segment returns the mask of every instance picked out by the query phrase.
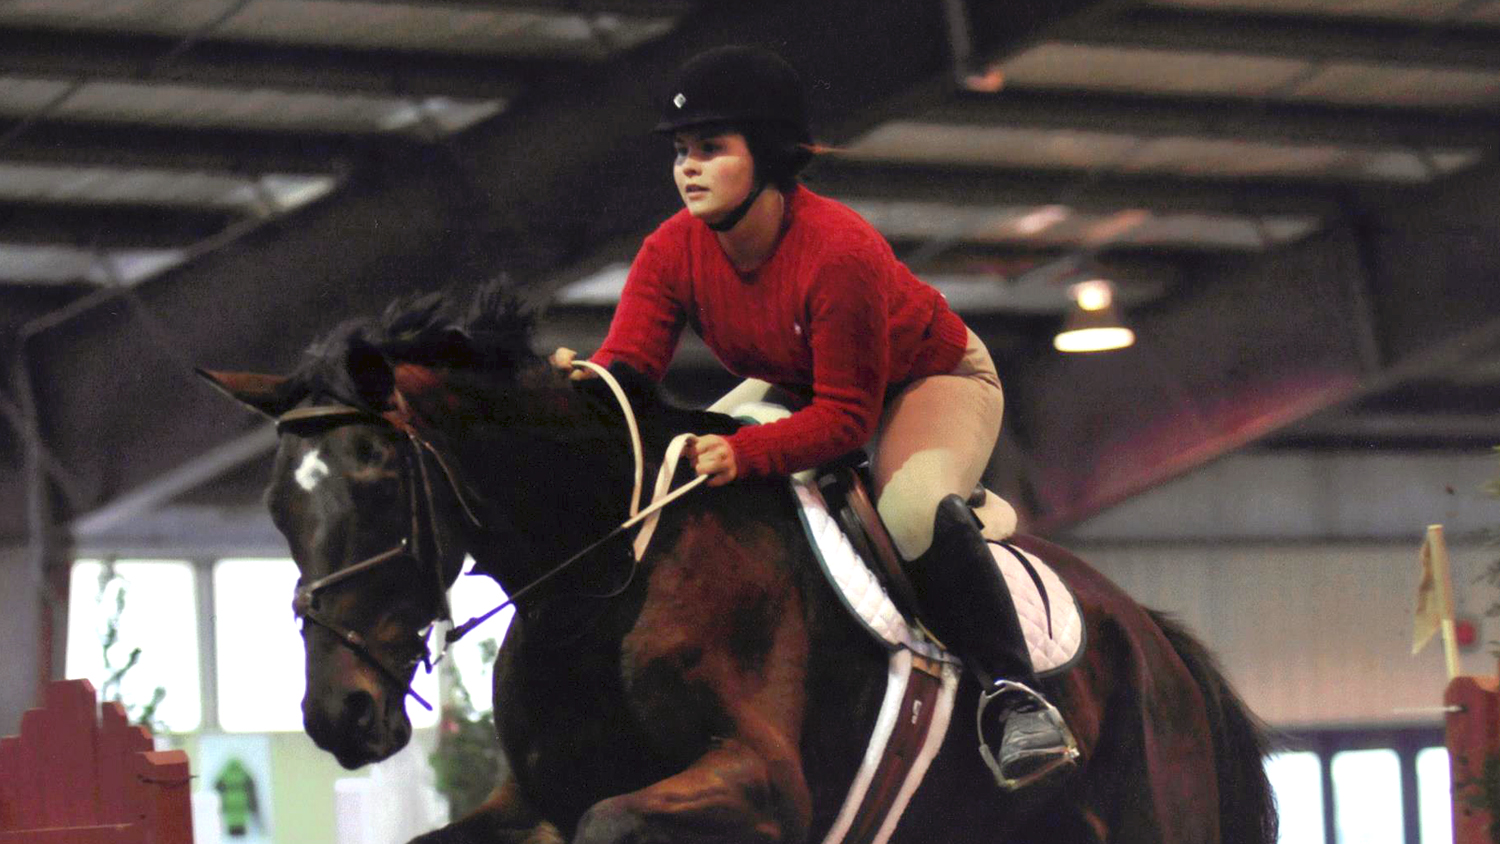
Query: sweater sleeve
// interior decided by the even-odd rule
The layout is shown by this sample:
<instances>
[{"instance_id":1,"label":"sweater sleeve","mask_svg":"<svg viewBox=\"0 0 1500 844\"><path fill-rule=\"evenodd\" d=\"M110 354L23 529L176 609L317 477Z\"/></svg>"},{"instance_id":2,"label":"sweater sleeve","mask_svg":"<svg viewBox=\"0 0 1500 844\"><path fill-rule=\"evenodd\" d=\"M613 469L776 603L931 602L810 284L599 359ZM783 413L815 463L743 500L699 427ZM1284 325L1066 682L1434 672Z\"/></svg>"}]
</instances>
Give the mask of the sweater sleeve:
<instances>
[{"instance_id":1,"label":"sweater sleeve","mask_svg":"<svg viewBox=\"0 0 1500 844\"><path fill-rule=\"evenodd\" d=\"M661 379L674 354L685 321L686 303L683 299L676 265L658 233L646 239L632 264L604 342L589 359L605 367L616 361L624 362L654 380Z\"/></svg>"},{"instance_id":2,"label":"sweater sleeve","mask_svg":"<svg viewBox=\"0 0 1500 844\"><path fill-rule=\"evenodd\" d=\"M729 438L740 474L747 476L784 475L812 467L863 446L876 431L888 378L889 332L884 280L879 277L879 264L850 255L832 261L816 273L808 292L805 329L811 350L813 379L811 403L782 420L764 425L742 428Z\"/></svg>"}]
</instances>

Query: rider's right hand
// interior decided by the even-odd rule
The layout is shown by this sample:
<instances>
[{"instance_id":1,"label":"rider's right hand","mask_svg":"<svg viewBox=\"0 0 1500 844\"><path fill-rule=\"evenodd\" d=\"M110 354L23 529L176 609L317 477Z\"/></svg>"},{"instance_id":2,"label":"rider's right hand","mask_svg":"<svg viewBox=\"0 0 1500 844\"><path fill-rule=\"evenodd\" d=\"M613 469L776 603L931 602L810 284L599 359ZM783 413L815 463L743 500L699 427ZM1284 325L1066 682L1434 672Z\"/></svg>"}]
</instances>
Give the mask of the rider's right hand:
<instances>
[{"instance_id":1,"label":"rider's right hand","mask_svg":"<svg viewBox=\"0 0 1500 844\"><path fill-rule=\"evenodd\" d=\"M569 375L570 379L575 380L596 377L594 371L580 367L575 368L574 363L577 354L574 350L559 346L548 359L550 364L555 368Z\"/></svg>"}]
</instances>

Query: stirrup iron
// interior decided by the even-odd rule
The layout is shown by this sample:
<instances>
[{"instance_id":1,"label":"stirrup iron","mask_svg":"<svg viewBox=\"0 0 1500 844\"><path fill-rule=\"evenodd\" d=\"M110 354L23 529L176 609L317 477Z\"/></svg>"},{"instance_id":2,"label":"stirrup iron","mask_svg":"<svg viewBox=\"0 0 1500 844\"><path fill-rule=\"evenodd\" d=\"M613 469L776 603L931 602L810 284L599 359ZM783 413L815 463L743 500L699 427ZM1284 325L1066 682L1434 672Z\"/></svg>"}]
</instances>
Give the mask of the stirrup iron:
<instances>
[{"instance_id":1,"label":"stirrup iron","mask_svg":"<svg viewBox=\"0 0 1500 844\"><path fill-rule=\"evenodd\" d=\"M1008 680L1000 680L990 690L982 692L976 714L976 728L979 739L979 753L1000 787L1007 792L1014 792L1064 771L1074 765L1080 754L1076 740L1057 708L1038 692L1024 684ZM1006 777L1001 766L1001 755L991 748L985 738L985 712L990 705L1001 698L1022 695L1031 702L1011 711L1002 728L1000 741L1003 747L1012 719L1023 716L1037 717L1062 736L1063 745L1036 769L1018 777Z\"/></svg>"}]
</instances>

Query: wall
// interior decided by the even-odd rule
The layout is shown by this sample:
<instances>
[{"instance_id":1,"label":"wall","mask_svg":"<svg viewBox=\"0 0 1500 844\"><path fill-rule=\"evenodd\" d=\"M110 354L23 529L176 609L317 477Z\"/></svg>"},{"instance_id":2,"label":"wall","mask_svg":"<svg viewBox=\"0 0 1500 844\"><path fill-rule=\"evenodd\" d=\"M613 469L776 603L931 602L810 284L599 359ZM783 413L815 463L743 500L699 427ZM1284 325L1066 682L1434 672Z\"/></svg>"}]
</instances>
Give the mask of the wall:
<instances>
[{"instance_id":1,"label":"wall","mask_svg":"<svg viewBox=\"0 0 1500 844\"><path fill-rule=\"evenodd\" d=\"M18 734L21 714L35 704L38 690L37 639L39 608L34 580L28 568L27 549L23 546L0 546L0 642L5 642L4 657L0 661L0 735Z\"/></svg>"},{"instance_id":2,"label":"wall","mask_svg":"<svg viewBox=\"0 0 1500 844\"><path fill-rule=\"evenodd\" d=\"M1273 452L1235 455L1104 513L1061 538L1145 605L1179 614L1219 655L1229 675L1259 715L1283 727L1354 723L1436 723L1446 676L1439 642L1414 658L1410 653L1420 543L1427 524L1443 523L1450 542L1457 609L1481 623L1480 645L1463 655L1464 673L1494 674L1497 666L1487 643L1500 638L1500 626L1482 617L1500 595L1475 579L1500 551L1481 542L1485 529L1500 528L1500 503L1481 487L1500 472L1493 455L1319 455Z\"/></svg>"},{"instance_id":3,"label":"wall","mask_svg":"<svg viewBox=\"0 0 1500 844\"><path fill-rule=\"evenodd\" d=\"M1283 727L1386 723L1438 723L1441 719L1431 708L1441 704L1446 678L1441 645L1436 640L1417 656L1411 655L1413 605L1418 574L1416 540L1407 544L1351 543L1338 545L1289 543L1098 546L1080 547L1081 554L1142 603L1177 614L1218 654L1227 673L1255 712L1271 723ZM1473 583L1473 576L1498 554L1492 549L1470 545L1451 548L1459 611L1478 617L1497 597L1494 590ZM1495 674L1496 662L1483 646L1464 654L1464 673ZM1500 636L1493 628L1483 639Z\"/></svg>"}]
</instances>

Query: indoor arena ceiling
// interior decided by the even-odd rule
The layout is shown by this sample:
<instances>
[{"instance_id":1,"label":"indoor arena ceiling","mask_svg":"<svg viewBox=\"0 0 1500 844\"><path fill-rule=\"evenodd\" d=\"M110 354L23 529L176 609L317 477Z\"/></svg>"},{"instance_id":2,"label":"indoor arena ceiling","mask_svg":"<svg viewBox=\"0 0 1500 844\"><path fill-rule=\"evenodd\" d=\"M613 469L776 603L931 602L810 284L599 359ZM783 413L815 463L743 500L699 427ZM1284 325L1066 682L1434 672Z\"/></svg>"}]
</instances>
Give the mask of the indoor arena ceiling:
<instances>
[{"instance_id":1,"label":"indoor arena ceiling","mask_svg":"<svg viewBox=\"0 0 1500 844\"><path fill-rule=\"evenodd\" d=\"M809 171L809 185L865 214L921 276L935 282L992 347L1007 385L1007 430L991 478L1044 529L1062 526L1248 443L1324 448L1482 448L1500 441L1500 0L1185 0L1016 3L975 0L773 0L735 4L665 0L4 0L0 14L0 348L9 361L0 413L0 537L23 537L57 521L100 532L175 501L249 502L265 474L270 432L192 379L192 366L286 370L311 338L346 315L373 312L396 293L466 283L502 271L550 308L538 345L597 345L634 245L676 205L665 147L648 133L654 93L685 58L714 43L771 44L804 72L820 141L838 149ZM1099 356L1061 356L1049 346L1075 281L1102 276L1115 282L1138 344ZM668 385L690 395L721 385L700 345L687 344ZM27 498L42 478L54 495Z\"/></svg>"}]
</instances>

